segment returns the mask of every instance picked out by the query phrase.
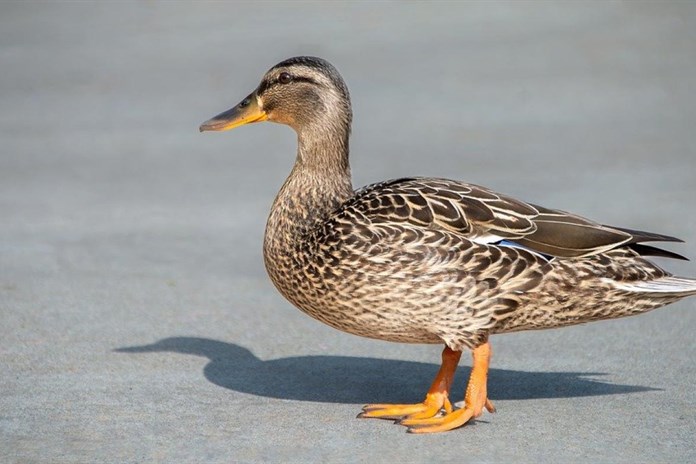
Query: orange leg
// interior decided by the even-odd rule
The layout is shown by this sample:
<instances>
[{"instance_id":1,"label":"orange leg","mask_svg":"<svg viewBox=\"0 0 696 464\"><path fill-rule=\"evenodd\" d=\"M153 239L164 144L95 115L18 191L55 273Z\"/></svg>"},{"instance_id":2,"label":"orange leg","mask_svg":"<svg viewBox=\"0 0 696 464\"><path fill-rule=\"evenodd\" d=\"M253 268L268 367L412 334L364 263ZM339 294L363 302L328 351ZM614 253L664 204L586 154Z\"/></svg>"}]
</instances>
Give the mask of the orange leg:
<instances>
[{"instance_id":1,"label":"orange leg","mask_svg":"<svg viewBox=\"0 0 696 464\"><path fill-rule=\"evenodd\" d=\"M449 392L457 365L461 356L461 352L445 347L442 353L442 364L423 402L415 404L372 404L364 406L357 418L403 419L425 419L434 417L444 408L447 414L452 413L452 406L448 398Z\"/></svg>"},{"instance_id":2,"label":"orange leg","mask_svg":"<svg viewBox=\"0 0 696 464\"><path fill-rule=\"evenodd\" d=\"M491 412L495 412L495 408L487 397L487 377L491 353L490 344L487 342L473 350L473 364L466 392L464 407L452 412L448 411L444 416L426 418L406 417L398 423L409 427L408 431L412 433L430 433L447 431L462 426L472 419L480 416L484 408Z\"/></svg>"}]
</instances>

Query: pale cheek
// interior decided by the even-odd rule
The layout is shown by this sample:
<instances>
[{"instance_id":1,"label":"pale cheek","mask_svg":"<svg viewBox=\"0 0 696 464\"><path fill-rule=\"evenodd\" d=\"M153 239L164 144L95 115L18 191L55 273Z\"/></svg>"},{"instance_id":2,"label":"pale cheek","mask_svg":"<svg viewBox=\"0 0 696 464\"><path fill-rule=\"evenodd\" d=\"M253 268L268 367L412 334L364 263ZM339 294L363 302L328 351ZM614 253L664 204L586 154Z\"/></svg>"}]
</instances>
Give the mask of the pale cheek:
<instances>
[{"instance_id":1,"label":"pale cheek","mask_svg":"<svg viewBox=\"0 0 696 464\"><path fill-rule=\"evenodd\" d=\"M287 113L279 112L272 110L268 114L268 119L271 121L282 124L293 126L296 122L292 115Z\"/></svg>"}]
</instances>

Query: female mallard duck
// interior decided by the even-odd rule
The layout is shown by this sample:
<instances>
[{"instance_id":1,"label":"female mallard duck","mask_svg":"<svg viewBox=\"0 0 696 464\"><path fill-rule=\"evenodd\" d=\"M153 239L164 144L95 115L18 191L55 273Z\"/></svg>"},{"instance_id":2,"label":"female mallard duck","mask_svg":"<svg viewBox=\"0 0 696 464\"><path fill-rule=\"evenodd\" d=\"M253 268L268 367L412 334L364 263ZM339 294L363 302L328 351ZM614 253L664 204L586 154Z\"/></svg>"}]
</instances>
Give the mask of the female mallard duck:
<instances>
[{"instance_id":1,"label":"female mallard duck","mask_svg":"<svg viewBox=\"0 0 696 464\"><path fill-rule=\"evenodd\" d=\"M248 123L268 120L291 126L299 136L296 163L272 205L265 232L264 253L265 267L278 290L299 309L334 328L370 338L409 343L445 343L441 367L422 404L368 404L358 417L396 419L415 433L447 431L481 415L484 408L491 412L495 410L487 395L487 374L491 352L488 335L531 329L550 328L639 314L696 294L696 280L674 277L642 257L646 255L685 258L642 243L653 241L681 241L673 237L602 225L572 214L532 205L472 184L437 178L405 178L383 182L353 191L349 163L349 140L352 116L348 88L332 64L315 57L295 57L277 64L265 74L258 88L236 106L202 124L200 131L223 131ZM455 370L464 347L473 351L473 365L462 409L454 410L448 396Z\"/></svg>"}]
</instances>

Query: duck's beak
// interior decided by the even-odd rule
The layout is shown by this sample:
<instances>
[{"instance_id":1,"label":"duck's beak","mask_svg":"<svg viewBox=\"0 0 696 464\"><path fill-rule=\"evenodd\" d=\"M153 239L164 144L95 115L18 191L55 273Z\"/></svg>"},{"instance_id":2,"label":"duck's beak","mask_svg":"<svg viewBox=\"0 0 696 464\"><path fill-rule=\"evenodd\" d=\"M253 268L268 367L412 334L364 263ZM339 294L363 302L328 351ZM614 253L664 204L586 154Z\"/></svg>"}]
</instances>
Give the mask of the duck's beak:
<instances>
[{"instance_id":1,"label":"duck's beak","mask_svg":"<svg viewBox=\"0 0 696 464\"><path fill-rule=\"evenodd\" d=\"M224 131L232 129L242 125L257 122L268 120L267 114L259 107L258 98L254 92L233 108L217 115L202 124L199 129L201 132L206 131Z\"/></svg>"}]
</instances>

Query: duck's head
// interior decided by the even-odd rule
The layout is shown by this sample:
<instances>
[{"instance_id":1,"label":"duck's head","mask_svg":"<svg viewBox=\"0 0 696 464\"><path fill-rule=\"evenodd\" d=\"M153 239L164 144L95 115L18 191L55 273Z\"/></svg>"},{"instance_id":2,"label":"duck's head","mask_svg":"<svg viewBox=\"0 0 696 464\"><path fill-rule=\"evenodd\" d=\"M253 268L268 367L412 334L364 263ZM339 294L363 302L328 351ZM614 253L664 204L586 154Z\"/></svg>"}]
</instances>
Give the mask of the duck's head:
<instances>
[{"instance_id":1,"label":"duck's head","mask_svg":"<svg viewBox=\"0 0 696 464\"><path fill-rule=\"evenodd\" d=\"M288 59L272 67L263 77L258 87L238 104L229 110L219 114L201 125L199 131L224 131L246 124L263 121L270 121L288 125L301 135L304 133L343 132L343 136L347 138L352 117L349 93L346 85L339 73L331 64L320 58L303 56Z\"/></svg>"}]
</instances>

